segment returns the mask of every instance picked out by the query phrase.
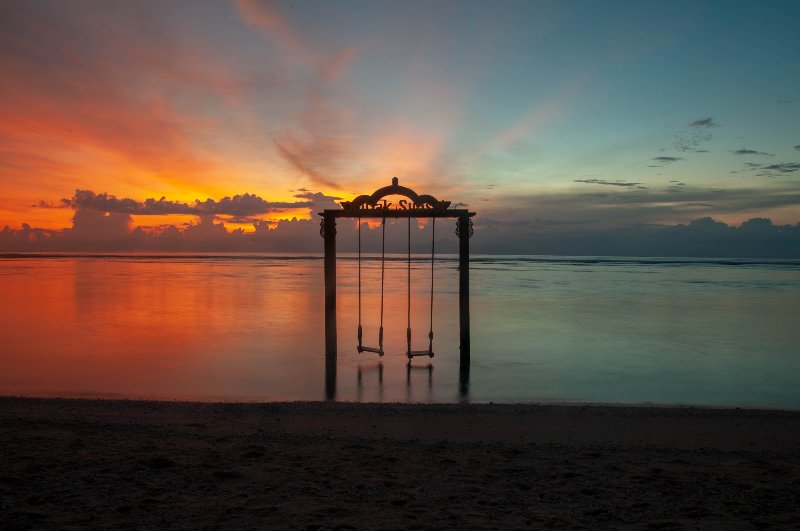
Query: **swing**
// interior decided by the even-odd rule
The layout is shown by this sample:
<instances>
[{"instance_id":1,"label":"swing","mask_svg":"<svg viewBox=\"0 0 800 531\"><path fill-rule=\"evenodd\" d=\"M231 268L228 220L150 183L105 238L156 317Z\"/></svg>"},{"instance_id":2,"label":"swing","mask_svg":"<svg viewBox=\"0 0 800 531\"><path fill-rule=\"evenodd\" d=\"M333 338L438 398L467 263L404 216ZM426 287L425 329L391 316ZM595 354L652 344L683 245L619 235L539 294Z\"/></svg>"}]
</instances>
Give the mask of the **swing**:
<instances>
[{"instance_id":1,"label":"swing","mask_svg":"<svg viewBox=\"0 0 800 531\"><path fill-rule=\"evenodd\" d=\"M434 273L435 249L435 218L431 218L432 222L431 266L430 310L430 325L428 337L429 341L427 350L414 351L411 347L412 335L410 323L411 307L411 219L409 216L408 221L408 245L407 278L407 356L410 364L413 357L420 356L428 356L431 358L435 355L432 348L433 334Z\"/></svg>"},{"instance_id":2,"label":"swing","mask_svg":"<svg viewBox=\"0 0 800 531\"><path fill-rule=\"evenodd\" d=\"M386 223L385 216L382 220L382 242L381 265L381 286L380 323L378 339L378 347L369 347L362 344L363 331L362 327L361 294L361 219L358 220L358 319L358 331L357 329L358 343L357 350L359 353L368 352L377 353L380 357L384 356L383 343L383 326L384 304L384 281L385 259L385 227Z\"/></svg>"}]
</instances>

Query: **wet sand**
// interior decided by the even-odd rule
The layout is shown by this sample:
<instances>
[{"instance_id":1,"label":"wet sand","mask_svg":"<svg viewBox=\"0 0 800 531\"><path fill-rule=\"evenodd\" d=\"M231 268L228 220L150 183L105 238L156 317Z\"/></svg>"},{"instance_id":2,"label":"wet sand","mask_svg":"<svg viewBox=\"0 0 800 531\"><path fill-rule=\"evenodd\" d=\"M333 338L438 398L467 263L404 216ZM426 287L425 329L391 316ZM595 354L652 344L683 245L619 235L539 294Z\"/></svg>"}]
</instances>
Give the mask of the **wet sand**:
<instances>
[{"instance_id":1,"label":"wet sand","mask_svg":"<svg viewBox=\"0 0 800 531\"><path fill-rule=\"evenodd\" d=\"M305 528L313 529L412 528L515 528L752 529L800 527L800 412L595 406L347 404L329 403L223 404L86 400L0 398L0 529L89 527L98 528Z\"/></svg>"}]
</instances>

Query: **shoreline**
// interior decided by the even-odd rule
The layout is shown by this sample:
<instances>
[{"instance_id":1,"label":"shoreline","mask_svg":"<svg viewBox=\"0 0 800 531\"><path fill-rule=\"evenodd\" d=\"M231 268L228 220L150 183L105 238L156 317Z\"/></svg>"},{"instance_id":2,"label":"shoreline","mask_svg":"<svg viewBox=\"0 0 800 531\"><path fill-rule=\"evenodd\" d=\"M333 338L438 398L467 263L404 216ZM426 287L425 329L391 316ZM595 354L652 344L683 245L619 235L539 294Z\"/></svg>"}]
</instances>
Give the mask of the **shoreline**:
<instances>
[{"instance_id":1,"label":"shoreline","mask_svg":"<svg viewBox=\"0 0 800 531\"><path fill-rule=\"evenodd\" d=\"M330 399L262 399L256 398L215 396L194 398L188 397L170 398L166 397L143 395L65 393L13 394L0 394L0 400L30 400L97 401L143 403L186 404L242 404L253 405L276 404L323 404L330 403L350 405L447 406L501 406L542 407L598 407L616 409L638 409L647 408L654 409L732 411L740 411L800 413L800 406L702 404L674 402L611 402L589 401L550 401L546 400L516 401L488 400L484 401L464 400L442 401L438 402L366 401Z\"/></svg>"},{"instance_id":2,"label":"shoreline","mask_svg":"<svg viewBox=\"0 0 800 531\"><path fill-rule=\"evenodd\" d=\"M0 527L7 530L31 527L142 527L493 528L551 527L702 528L748 529L800 526L800 411L646 406L501 404L397 404L324 402L214 403L120 400L0 397Z\"/></svg>"}]
</instances>

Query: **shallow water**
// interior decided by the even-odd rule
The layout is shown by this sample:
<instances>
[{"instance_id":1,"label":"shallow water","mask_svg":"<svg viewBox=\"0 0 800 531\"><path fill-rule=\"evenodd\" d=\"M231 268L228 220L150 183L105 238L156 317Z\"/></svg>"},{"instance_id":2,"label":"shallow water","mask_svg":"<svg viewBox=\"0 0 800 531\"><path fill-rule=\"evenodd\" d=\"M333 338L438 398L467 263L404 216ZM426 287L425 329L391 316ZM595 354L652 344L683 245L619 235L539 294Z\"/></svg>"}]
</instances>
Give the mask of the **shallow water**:
<instances>
[{"instance_id":1,"label":"shallow water","mask_svg":"<svg viewBox=\"0 0 800 531\"><path fill-rule=\"evenodd\" d=\"M385 357L355 353L358 305L357 261L346 255L337 262L339 352L333 394L336 400L432 402L593 402L800 407L800 261L776 261L475 256L471 266L472 361L467 384L460 385L458 343L458 276L454 257L440 257L434 272L434 358L416 358L409 369L404 355L407 308L406 262L399 256L385 263ZM212 400L317 400L326 398L323 321L323 263L318 255L5 256L0 259L0 394ZM430 262L421 256L412 267L412 324L415 349L426 348L429 323ZM362 261L362 316L365 344L376 344L380 302L380 260Z\"/></svg>"}]
</instances>

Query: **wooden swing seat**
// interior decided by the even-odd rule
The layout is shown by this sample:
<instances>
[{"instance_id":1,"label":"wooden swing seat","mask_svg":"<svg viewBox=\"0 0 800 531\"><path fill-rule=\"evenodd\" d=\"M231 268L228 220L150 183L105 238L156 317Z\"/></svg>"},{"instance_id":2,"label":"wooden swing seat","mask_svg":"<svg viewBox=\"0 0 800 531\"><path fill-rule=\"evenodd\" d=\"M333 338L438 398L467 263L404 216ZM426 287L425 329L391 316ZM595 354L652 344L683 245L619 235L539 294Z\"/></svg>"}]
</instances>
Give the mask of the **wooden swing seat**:
<instances>
[{"instance_id":1,"label":"wooden swing seat","mask_svg":"<svg viewBox=\"0 0 800 531\"><path fill-rule=\"evenodd\" d=\"M410 359L417 356L427 356L431 358L434 357L434 352L431 350L422 350L420 351L411 351L407 352L407 357Z\"/></svg>"},{"instance_id":2,"label":"wooden swing seat","mask_svg":"<svg viewBox=\"0 0 800 531\"><path fill-rule=\"evenodd\" d=\"M365 346L357 346L357 350L359 353L366 352L370 352L379 354L380 357L384 356L384 351L380 348L371 347Z\"/></svg>"}]
</instances>

